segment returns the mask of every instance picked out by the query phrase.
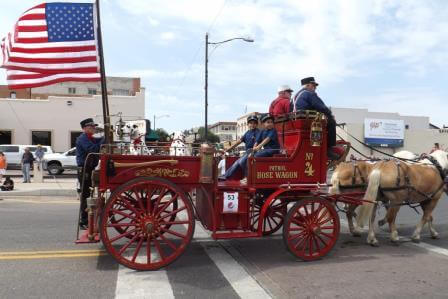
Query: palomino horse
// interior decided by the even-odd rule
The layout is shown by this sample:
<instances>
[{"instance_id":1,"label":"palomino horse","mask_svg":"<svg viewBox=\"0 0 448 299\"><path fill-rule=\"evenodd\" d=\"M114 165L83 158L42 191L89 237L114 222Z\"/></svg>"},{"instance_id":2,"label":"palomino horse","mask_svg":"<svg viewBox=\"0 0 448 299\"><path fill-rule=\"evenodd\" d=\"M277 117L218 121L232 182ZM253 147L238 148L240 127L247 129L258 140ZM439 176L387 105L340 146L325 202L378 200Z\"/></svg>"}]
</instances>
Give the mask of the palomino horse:
<instances>
[{"instance_id":1,"label":"palomino horse","mask_svg":"<svg viewBox=\"0 0 448 299\"><path fill-rule=\"evenodd\" d=\"M382 162L377 164L370 174L368 185L364 199L371 202L365 205L370 211L363 216L369 219L369 230L367 242L373 246L378 246L378 241L375 236L374 225L376 210L379 201L390 203L387 215L387 221L389 224L391 234L390 237L392 242L398 242L399 238L395 223L396 216L402 203L420 203L424 213L412 236L413 242L419 242L422 228L428 222L429 227L432 238L438 238L438 234L433 227L432 222L432 212L440 199L444 191L444 180L445 172L448 168L448 161L447 152L437 150L429 155L424 159L416 163L408 163L393 161Z\"/></svg>"},{"instance_id":2,"label":"palomino horse","mask_svg":"<svg viewBox=\"0 0 448 299\"><path fill-rule=\"evenodd\" d=\"M328 190L330 194L339 194L347 192L363 192L367 189L368 178L370 173L376 164L378 162L368 161L352 161L350 162L343 162L338 165L333 174L331 180L332 187ZM358 210L358 216L356 226L353 221L355 214L355 210L359 205L348 205L346 212L350 233L354 236L361 236L361 229L364 225L362 221L366 217L365 213L369 213L369 209L365 205L361 205ZM401 151L394 154L394 157L408 159L412 160L417 158L418 156L408 151Z\"/></svg>"}]
</instances>

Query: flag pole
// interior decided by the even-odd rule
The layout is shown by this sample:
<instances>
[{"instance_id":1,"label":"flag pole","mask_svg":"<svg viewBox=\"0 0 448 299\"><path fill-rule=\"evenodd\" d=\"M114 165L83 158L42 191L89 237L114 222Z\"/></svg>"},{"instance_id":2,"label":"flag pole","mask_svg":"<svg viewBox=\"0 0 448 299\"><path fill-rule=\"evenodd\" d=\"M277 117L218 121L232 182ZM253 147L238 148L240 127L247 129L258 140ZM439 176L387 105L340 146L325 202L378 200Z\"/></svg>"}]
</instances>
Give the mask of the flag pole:
<instances>
[{"instance_id":1,"label":"flag pole","mask_svg":"<svg viewBox=\"0 0 448 299\"><path fill-rule=\"evenodd\" d=\"M103 47L101 26L100 17L100 1L96 0L97 27L98 46L98 50L100 66L101 82L102 102L103 116L105 140L105 144L110 144L112 140L110 140L110 119L108 99L106 77Z\"/></svg>"}]
</instances>

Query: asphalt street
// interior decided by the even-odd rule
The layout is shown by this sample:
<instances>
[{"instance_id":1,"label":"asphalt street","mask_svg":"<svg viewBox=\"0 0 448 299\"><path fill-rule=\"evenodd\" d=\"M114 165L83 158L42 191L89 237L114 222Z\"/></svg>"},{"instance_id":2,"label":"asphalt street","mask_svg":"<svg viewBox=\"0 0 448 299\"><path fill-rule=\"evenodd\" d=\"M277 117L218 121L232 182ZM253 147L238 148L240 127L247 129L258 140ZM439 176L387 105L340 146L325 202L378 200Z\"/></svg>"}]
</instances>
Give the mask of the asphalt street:
<instances>
[{"instance_id":1,"label":"asphalt street","mask_svg":"<svg viewBox=\"0 0 448 299\"><path fill-rule=\"evenodd\" d=\"M195 238L186 251L177 261L162 270L151 272L135 272L122 267L106 254L101 244L79 245L74 244L78 203L74 198L17 197L0 200L0 298L241 298L405 298L448 298L448 292L448 201L445 197L436 209L434 215L436 226L441 236L441 240L430 240L428 230L423 231L421 244L417 245L407 241L419 216L412 210L404 206L398 217L399 231L404 240L399 246L390 244L386 228L378 230L380 247L376 248L366 245L365 234L360 238L351 237L344 226L338 243L328 255L319 261L305 262L296 260L285 248L280 234L258 239L241 239L217 242L210 239L197 222Z\"/></svg>"}]
</instances>

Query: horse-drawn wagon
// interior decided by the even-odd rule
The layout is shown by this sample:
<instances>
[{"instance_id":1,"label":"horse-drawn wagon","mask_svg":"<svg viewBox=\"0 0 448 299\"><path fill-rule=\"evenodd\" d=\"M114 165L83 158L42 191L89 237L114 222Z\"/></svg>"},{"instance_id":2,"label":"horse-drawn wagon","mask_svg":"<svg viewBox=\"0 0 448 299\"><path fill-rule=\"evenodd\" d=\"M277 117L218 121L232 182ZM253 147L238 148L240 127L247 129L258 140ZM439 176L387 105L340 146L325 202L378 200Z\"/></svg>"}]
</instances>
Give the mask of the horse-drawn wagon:
<instances>
[{"instance_id":1,"label":"horse-drawn wagon","mask_svg":"<svg viewBox=\"0 0 448 299\"><path fill-rule=\"evenodd\" d=\"M92 177L95 182L92 195L88 200L89 223L88 228L79 238L78 243L102 241L107 251L122 265L136 270L155 270L170 264L184 252L194 236L196 220L211 233L211 237L216 240L221 239L261 237L276 232L283 226L283 239L286 247L294 256L307 261L320 258L327 254L337 242L340 230L340 222L336 207L337 201L359 206L362 202L363 192L356 192L328 195L327 172L326 120L320 113L312 111L300 111L282 119L276 119L275 124L282 150L280 154L269 157L249 158L247 184L240 183L241 173L225 181L218 181L217 160L213 146L202 144L198 156L127 155L116 153L112 145L105 145L106 149L100 156L100 168ZM228 157L226 162L229 166L237 157Z\"/></svg>"}]
</instances>

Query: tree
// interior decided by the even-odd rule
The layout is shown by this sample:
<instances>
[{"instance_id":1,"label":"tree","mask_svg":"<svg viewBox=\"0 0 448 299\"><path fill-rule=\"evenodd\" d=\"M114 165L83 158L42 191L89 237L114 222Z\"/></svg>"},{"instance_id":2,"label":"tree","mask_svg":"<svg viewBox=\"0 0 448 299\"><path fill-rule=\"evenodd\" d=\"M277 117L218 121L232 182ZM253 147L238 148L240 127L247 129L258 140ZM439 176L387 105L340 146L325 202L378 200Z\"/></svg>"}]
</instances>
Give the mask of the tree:
<instances>
[{"instance_id":1,"label":"tree","mask_svg":"<svg viewBox=\"0 0 448 299\"><path fill-rule=\"evenodd\" d=\"M163 129L162 128L158 128L155 130L159 137L159 141L164 142L168 141L169 134Z\"/></svg>"},{"instance_id":2,"label":"tree","mask_svg":"<svg viewBox=\"0 0 448 299\"><path fill-rule=\"evenodd\" d=\"M209 131L207 133L207 141L211 143L219 143L220 141L219 136L218 136L213 133ZM205 132L204 127L200 127L198 130L199 138L198 137L198 142L204 142L205 138Z\"/></svg>"}]
</instances>

